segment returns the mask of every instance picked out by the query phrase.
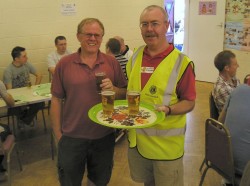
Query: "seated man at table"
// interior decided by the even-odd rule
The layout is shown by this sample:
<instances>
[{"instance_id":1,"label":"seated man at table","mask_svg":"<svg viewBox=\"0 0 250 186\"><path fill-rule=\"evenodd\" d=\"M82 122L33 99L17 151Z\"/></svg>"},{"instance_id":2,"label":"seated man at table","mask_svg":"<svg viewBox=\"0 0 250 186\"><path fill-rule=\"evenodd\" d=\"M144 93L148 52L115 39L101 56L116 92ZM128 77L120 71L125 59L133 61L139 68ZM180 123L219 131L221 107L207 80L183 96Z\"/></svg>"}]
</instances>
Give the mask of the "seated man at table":
<instances>
[{"instance_id":1,"label":"seated man at table","mask_svg":"<svg viewBox=\"0 0 250 186\"><path fill-rule=\"evenodd\" d=\"M219 118L219 121L225 124L229 130L231 135L232 147L233 157L234 161L235 173L240 176L242 176L245 167L250 160L250 124L249 126L250 116L249 112L250 108L250 86L244 84L239 86L233 90L228 98L222 111Z\"/></svg>"},{"instance_id":2,"label":"seated man at table","mask_svg":"<svg viewBox=\"0 0 250 186\"><path fill-rule=\"evenodd\" d=\"M221 112L226 101L231 92L240 84L239 80L236 77L236 72L239 65L238 65L236 57L234 53L228 50L224 50L216 55L214 62L215 67L219 70L219 75L216 82L214 86L213 92L212 92L216 106L217 107L219 112Z\"/></svg>"},{"instance_id":3,"label":"seated man at table","mask_svg":"<svg viewBox=\"0 0 250 186\"><path fill-rule=\"evenodd\" d=\"M54 42L55 42L56 51L53 52L48 55L48 69L52 76L54 73L55 67L59 60L63 57L71 53L68 49L67 51L67 42L65 37L63 36L58 36L56 37Z\"/></svg>"},{"instance_id":4,"label":"seated man at table","mask_svg":"<svg viewBox=\"0 0 250 186\"><path fill-rule=\"evenodd\" d=\"M24 87L31 84L30 79L30 74L34 75L36 77L35 84L35 85L40 84L42 78L42 74L36 71L36 70L31 63L27 62L28 58L26 53L25 48L18 46L14 48L13 49L11 53L13 60L11 64L6 68L4 72L4 76L3 80L7 89L12 89L17 88ZM9 114L11 115L15 115L18 117L20 126L24 124L30 125L32 122L38 111L44 106L44 102L40 103L37 103L26 106L11 108L9 110Z\"/></svg>"}]
</instances>

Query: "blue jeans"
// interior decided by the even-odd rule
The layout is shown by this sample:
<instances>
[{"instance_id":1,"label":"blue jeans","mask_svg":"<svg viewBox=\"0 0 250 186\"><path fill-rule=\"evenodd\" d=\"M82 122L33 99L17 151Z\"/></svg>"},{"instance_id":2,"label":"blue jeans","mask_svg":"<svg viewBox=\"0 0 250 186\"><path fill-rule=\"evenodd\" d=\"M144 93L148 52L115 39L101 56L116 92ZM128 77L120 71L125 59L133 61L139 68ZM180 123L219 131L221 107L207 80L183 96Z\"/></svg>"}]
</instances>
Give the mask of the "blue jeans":
<instances>
[{"instance_id":1,"label":"blue jeans","mask_svg":"<svg viewBox=\"0 0 250 186\"><path fill-rule=\"evenodd\" d=\"M113 158L115 141L115 137L114 132L100 139L92 140L87 139L73 138L66 136L62 136L58 144L58 169L59 179L61 186L81 186L82 181L85 170L85 166L87 165L88 179L92 181L96 186L106 186L110 179L112 171L113 163Z\"/></svg>"}]
</instances>

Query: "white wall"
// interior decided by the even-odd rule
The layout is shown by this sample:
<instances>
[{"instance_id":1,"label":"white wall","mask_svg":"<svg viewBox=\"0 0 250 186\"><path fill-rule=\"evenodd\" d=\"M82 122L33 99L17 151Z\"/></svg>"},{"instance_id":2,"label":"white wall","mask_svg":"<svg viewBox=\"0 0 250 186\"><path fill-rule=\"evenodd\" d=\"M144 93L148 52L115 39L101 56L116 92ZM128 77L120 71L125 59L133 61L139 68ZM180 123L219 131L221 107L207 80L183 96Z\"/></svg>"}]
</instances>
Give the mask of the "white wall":
<instances>
[{"instance_id":1,"label":"white wall","mask_svg":"<svg viewBox=\"0 0 250 186\"><path fill-rule=\"evenodd\" d=\"M106 41L111 37L118 35L124 37L126 43L132 48L137 47L143 44L139 28L139 15L146 6L153 4L163 5L163 0L137 0L133 1L115 0L52 0L24 0L20 1L14 0L0 0L0 79L2 79L3 71L7 65L11 63L12 59L10 54L12 49L16 46L20 46L25 47L28 53L29 60L37 69L43 73L43 82L48 82L47 61L47 54L54 50L54 38L58 35L62 35L66 36L68 43L69 50L76 51L79 46L80 46L75 36L78 23L84 18L89 17L94 17L99 19L104 23L105 29L105 34L101 50L104 51ZM63 16L60 11L61 5L63 3L75 3L77 12L75 16Z\"/></svg>"},{"instance_id":2,"label":"white wall","mask_svg":"<svg viewBox=\"0 0 250 186\"><path fill-rule=\"evenodd\" d=\"M215 31L214 25L219 25L219 23L224 21L216 20L213 25L206 20L212 17L206 16L208 17L201 17L205 20L198 25L196 19L194 22L194 17L198 17L199 17L198 12L198 6L199 0L185 0L185 4L187 9L185 16L185 36L184 43L185 45L184 49L184 53L188 54L192 61L193 59L196 66L196 70L197 80L213 82L216 80L218 73L217 69L214 66L213 61L216 54L220 52L223 48L223 44L219 41L212 45L209 45L210 41L216 37L219 35L213 35ZM237 72L237 76L242 83L245 76L250 73L250 52L236 50L224 48L225 49L230 50L235 53L240 67L238 68ZM190 45L193 43L203 43L204 48L198 48L202 45L191 47ZM216 53L212 55L210 55L212 51L219 47L219 45L222 45L220 50L216 51ZM217 0L217 9L219 8L218 5L221 0ZM221 13L226 8L222 7L224 9L216 13L218 14ZM195 60L202 56L201 58L206 60ZM196 50L193 50L193 47L195 47ZM196 6L189 6L194 4ZM188 8L192 8L189 11ZM218 15L217 15L216 19L218 19ZM193 31L191 30L195 30L195 34ZM222 40L224 37L222 34ZM189 16L194 16L190 18ZM211 38L212 35L212 39Z\"/></svg>"},{"instance_id":3,"label":"white wall","mask_svg":"<svg viewBox=\"0 0 250 186\"><path fill-rule=\"evenodd\" d=\"M230 50L235 53L239 66L238 70L237 71L237 76L240 80L242 84L243 82L243 81L246 75L249 74L250 74L250 52L234 50L232 49L227 49Z\"/></svg>"}]
</instances>

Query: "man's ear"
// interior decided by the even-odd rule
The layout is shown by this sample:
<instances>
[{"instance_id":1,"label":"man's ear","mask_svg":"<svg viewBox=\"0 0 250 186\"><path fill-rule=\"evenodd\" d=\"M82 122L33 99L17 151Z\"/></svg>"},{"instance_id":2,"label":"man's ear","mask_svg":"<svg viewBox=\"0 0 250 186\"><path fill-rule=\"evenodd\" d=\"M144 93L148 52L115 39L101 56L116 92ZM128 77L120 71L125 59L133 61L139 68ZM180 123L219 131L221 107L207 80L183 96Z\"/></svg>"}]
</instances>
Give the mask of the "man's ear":
<instances>
[{"instance_id":1,"label":"man's ear","mask_svg":"<svg viewBox=\"0 0 250 186\"><path fill-rule=\"evenodd\" d=\"M229 65L226 65L224 68L225 71L228 71L229 69Z\"/></svg>"}]
</instances>

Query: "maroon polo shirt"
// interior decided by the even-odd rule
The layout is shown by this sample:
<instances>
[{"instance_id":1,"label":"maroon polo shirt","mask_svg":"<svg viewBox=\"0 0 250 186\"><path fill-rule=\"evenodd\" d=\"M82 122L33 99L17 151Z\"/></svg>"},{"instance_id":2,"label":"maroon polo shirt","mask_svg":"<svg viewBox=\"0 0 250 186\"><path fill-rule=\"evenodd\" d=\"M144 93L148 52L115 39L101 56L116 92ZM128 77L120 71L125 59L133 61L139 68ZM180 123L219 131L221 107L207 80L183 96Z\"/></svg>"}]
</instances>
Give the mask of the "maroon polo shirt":
<instances>
[{"instance_id":1,"label":"maroon polo shirt","mask_svg":"<svg viewBox=\"0 0 250 186\"><path fill-rule=\"evenodd\" d=\"M66 56L60 60L56 67L55 72L53 78L51 91L53 96L61 99L65 99L63 110L62 121L62 131L64 135L76 138L96 139L101 138L114 131L113 129L99 125L90 120L88 116L88 112L91 107L101 102L101 96L97 93L96 88L95 73L102 71L106 72L106 76L111 80L114 86L119 87L127 87L127 82L122 71L119 63L114 58L103 53L99 51L97 59L92 69L87 65L81 61L80 56L80 50L77 52Z\"/></svg>"}]
</instances>

